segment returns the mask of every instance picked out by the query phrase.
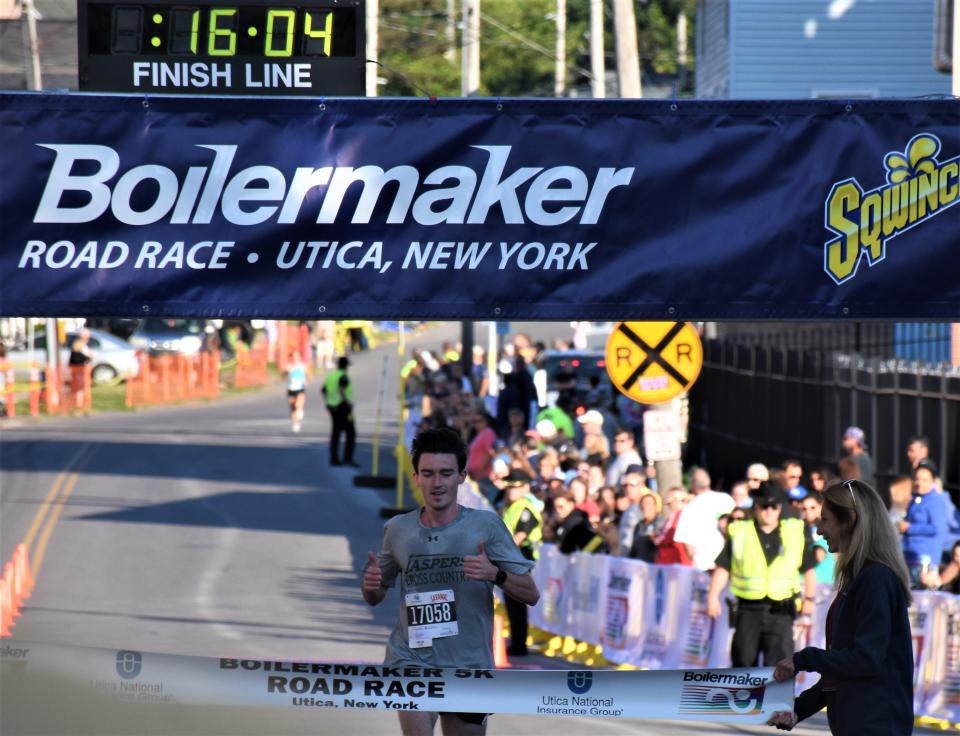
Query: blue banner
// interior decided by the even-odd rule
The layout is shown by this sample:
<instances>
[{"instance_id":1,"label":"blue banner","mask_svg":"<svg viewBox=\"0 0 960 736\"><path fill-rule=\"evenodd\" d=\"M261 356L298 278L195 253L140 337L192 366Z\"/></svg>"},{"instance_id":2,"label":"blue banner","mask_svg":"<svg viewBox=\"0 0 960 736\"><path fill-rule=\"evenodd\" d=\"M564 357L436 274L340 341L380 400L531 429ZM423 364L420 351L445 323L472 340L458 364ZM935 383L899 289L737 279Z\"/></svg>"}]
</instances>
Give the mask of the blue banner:
<instances>
[{"instance_id":1,"label":"blue banner","mask_svg":"<svg viewBox=\"0 0 960 736\"><path fill-rule=\"evenodd\" d=\"M0 95L0 314L29 316L161 315L209 317L527 319L957 319L960 315L960 168L960 102L948 99L857 101L432 100L424 99L269 99L4 93Z\"/></svg>"}]
</instances>

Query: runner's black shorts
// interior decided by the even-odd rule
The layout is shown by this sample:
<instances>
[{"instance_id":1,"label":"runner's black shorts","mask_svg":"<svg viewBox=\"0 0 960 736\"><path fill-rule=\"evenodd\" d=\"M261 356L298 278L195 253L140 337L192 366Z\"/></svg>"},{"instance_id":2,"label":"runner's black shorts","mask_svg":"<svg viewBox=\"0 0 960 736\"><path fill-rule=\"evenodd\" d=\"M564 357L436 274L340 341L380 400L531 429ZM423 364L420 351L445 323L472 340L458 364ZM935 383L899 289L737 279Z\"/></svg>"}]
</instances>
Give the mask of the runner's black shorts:
<instances>
[{"instance_id":1,"label":"runner's black shorts","mask_svg":"<svg viewBox=\"0 0 960 736\"><path fill-rule=\"evenodd\" d=\"M483 713L470 713L448 712L440 712L440 715L454 716L465 722L480 725L484 723L489 714Z\"/></svg>"},{"instance_id":2,"label":"runner's black shorts","mask_svg":"<svg viewBox=\"0 0 960 736\"><path fill-rule=\"evenodd\" d=\"M294 398L305 393L304 388L299 390L288 390L287 393L289 398Z\"/></svg>"}]
</instances>

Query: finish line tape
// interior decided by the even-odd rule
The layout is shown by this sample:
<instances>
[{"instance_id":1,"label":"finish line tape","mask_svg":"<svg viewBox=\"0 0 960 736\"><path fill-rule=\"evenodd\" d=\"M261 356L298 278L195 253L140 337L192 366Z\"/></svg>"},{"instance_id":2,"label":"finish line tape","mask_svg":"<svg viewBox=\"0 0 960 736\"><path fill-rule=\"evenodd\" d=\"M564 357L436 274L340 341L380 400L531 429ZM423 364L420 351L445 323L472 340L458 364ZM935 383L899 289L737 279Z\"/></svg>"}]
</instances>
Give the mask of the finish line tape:
<instances>
[{"instance_id":1,"label":"finish line tape","mask_svg":"<svg viewBox=\"0 0 960 736\"><path fill-rule=\"evenodd\" d=\"M650 671L487 670L290 661L268 661L159 654L129 650L112 650L11 641L0 648L0 683L8 694L55 687L70 689L72 696L109 703L166 705L245 706L303 709L311 708L501 713L539 715L751 723L765 723L774 711L793 709L794 682L772 682L772 668L708 669Z\"/></svg>"}]
</instances>

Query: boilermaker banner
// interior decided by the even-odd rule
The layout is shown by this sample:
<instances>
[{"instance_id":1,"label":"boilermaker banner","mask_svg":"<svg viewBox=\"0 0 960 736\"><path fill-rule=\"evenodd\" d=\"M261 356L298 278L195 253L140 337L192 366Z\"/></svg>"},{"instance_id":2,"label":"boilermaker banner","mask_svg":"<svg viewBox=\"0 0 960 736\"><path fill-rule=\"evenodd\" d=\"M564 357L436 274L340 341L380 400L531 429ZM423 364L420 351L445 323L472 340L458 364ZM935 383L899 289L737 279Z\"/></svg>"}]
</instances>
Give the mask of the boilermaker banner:
<instances>
[{"instance_id":1,"label":"boilermaker banner","mask_svg":"<svg viewBox=\"0 0 960 736\"><path fill-rule=\"evenodd\" d=\"M149 653L132 650L109 650L13 641L0 654L3 691L11 697L5 706L15 708L38 693L53 702L60 702L60 688L68 692L71 700L96 700L105 711L113 703L181 706L185 705L349 709L389 711L466 712L704 721L764 724L775 711L793 709L793 681L773 682L773 668L697 669L666 671L598 671L465 669L406 666L199 657Z\"/></svg>"},{"instance_id":2,"label":"boilermaker banner","mask_svg":"<svg viewBox=\"0 0 960 736\"><path fill-rule=\"evenodd\" d=\"M947 319L960 317L960 245L960 100L819 101L287 99L4 93L0 95L0 215L0 313L43 316L100 315L526 319Z\"/></svg>"}]
</instances>

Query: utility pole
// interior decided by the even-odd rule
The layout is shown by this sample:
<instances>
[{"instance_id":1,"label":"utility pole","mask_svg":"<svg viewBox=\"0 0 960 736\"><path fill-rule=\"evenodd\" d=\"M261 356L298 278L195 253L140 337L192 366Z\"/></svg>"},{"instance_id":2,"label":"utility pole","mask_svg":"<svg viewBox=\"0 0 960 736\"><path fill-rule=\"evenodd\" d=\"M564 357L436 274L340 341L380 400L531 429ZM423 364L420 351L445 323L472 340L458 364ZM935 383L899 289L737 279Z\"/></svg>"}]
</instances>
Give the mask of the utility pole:
<instances>
[{"instance_id":1,"label":"utility pole","mask_svg":"<svg viewBox=\"0 0 960 736\"><path fill-rule=\"evenodd\" d=\"M26 81L28 90L42 90L42 81L37 29L36 20L39 15L32 0L23 0L22 22L23 42L28 58Z\"/></svg>"},{"instance_id":2,"label":"utility pole","mask_svg":"<svg viewBox=\"0 0 960 736\"><path fill-rule=\"evenodd\" d=\"M590 0L590 35L591 85L592 97L601 99L605 97L605 70L604 45L603 0Z\"/></svg>"},{"instance_id":3,"label":"utility pole","mask_svg":"<svg viewBox=\"0 0 960 736\"><path fill-rule=\"evenodd\" d=\"M678 89L682 89L685 85L688 59L687 36L687 18L684 12L681 10L678 15L676 28L677 40Z\"/></svg>"},{"instance_id":4,"label":"utility pole","mask_svg":"<svg viewBox=\"0 0 960 736\"><path fill-rule=\"evenodd\" d=\"M480 85L480 0L463 0L462 63L461 95L465 97L474 95L478 92Z\"/></svg>"},{"instance_id":5,"label":"utility pole","mask_svg":"<svg viewBox=\"0 0 960 736\"><path fill-rule=\"evenodd\" d=\"M453 65L456 61L456 25L455 8L456 0L446 0L446 14L445 33L447 44L447 49L444 54L445 59Z\"/></svg>"},{"instance_id":6,"label":"utility pole","mask_svg":"<svg viewBox=\"0 0 960 736\"><path fill-rule=\"evenodd\" d=\"M461 343L460 362L463 368L464 375L468 377L471 376L473 355L473 348L475 340L474 321L461 321Z\"/></svg>"},{"instance_id":7,"label":"utility pole","mask_svg":"<svg viewBox=\"0 0 960 736\"><path fill-rule=\"evenodd\" d=\"M956 97L960 97L960 0L953 0L952 46L952 94Z\"/></svg>"},{"instance_id":8,"label":"utility pole","mask_svg":"<svg viewBox=\"0 0 960 736\"><path fill-rule=\"evenodd\" d=\"M378 36L379 14L379 0L366 0L366 64L365 93L367 97L376 97L379 73L379 65L373 62L378 62Z\"/></svg>"},{"instance_id":9,"label":"utility pole","mask_svg":"<svg viewBox=\"0 0 960 736\"><path fill-rule=\"evenodd\" d=\"M555 82L554 93L555 97L564 97L566 89L566 0L557 0L556 9L556 41L555 64Z\"/></svg>"},{"instance_id":10,"label":"utility pole","mask_svg":"<svg viewBox=\"0 0 960 736\"><path fill-rule=\"evenodd\" d=\"M635 17L633 7L633 0L613 0L617 68L619 91L620 98L641 98L642 94Z\"/></svg>"}]
</instances>

